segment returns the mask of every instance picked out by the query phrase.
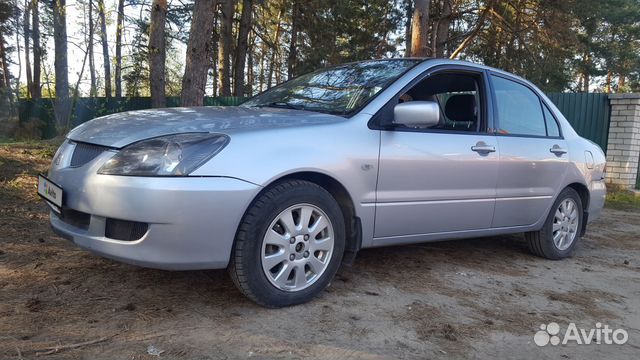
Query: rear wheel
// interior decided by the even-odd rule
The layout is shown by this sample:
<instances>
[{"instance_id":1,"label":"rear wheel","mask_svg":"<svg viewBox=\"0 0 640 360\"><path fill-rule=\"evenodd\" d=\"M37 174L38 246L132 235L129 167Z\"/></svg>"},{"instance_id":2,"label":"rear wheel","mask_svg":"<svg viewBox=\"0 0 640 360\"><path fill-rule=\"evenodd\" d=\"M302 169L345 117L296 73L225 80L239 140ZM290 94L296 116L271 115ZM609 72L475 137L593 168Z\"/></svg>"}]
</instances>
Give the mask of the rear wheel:
<instances>
[{"instance_id":1,"label":"rear wheel","mask_svg":"<svg viewBox=\"0 0 640 360\"><path fill-rule=\"evenodd\" d=\"M542 257L555 260L564 258L570 256L580 237L580 230L582 226L583 216L583 210L581 198L575 190L571 188L565 188L559 195L551 209L549 214L543 227L540 231L526 233L525 236L529 244L530 250L535 254Z\"/></svg>"},{"instance_id":2,"label":"rear wheel","mask_svg":"<svg viewBox=\"0 0 640 360\"><path fill-rule=\"evenodd\" d=\"M345 226L341 209L331 195L323 188L313 183L299 180L288 180L275 185L256 199L247 212L239 228L229 268L229 272L236 285L245 295L258 304L269 307L280 307L302 303L310 300L327 286L339 267L345 244Z\"/></svg>"}]
</instances>

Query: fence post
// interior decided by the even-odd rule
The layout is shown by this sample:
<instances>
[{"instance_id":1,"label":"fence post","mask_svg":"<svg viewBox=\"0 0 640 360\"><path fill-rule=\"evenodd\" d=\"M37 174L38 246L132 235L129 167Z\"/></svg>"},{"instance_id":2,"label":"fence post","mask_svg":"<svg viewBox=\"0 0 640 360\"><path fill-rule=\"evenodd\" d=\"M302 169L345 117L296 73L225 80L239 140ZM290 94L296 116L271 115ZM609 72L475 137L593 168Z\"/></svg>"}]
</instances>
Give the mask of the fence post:
<instances>
[{"instance_id":1,"label":"fence post","mask_svg":"<svg viewBox=\"0 0 640 360\"><path fill-rule=\"evenodd\" d=\"M611 119L609 131L607 154L607 182L611 184L615 184L627 189L633 189L636 184L638 172L640 149L640 93L633 93L629 94L610 94L609 97L611 109Z\"/></svg>"}]
</instances>

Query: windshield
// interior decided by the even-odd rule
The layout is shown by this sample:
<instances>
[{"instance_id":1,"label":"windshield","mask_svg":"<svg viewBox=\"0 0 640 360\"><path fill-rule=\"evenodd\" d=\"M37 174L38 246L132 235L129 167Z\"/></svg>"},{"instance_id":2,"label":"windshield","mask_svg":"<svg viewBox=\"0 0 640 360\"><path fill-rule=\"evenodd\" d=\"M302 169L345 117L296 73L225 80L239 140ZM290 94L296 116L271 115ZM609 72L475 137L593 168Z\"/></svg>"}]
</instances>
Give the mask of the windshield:
<instances>
[{"instance_id":1,"label":"windshield","mask_svg":"<svg viewBox=\"0 0 640 360\"><path fill-rule=\"evenodd\" d=\"M278 107L321 112L333 114L346 115L359 109L382 90L412 67L421 61L416 59L394 59L390 60L377 60L346 64L306 74L284 83L262 93L245 102L242 106L257 107Z\"/></svg>"}]
</instances>

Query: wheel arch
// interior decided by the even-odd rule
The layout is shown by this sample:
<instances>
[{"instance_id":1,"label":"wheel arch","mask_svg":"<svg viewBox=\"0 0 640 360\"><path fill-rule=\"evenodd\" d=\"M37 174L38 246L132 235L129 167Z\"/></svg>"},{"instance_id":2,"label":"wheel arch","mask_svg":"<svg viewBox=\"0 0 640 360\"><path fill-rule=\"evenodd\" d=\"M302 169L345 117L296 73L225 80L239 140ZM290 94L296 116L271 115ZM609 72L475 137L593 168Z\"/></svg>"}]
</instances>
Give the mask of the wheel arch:
<instances>
[{"instance_id":1,"label":"wheel arch","mask_svg":"<svg viewBox=\"0 0 640 360\"><path fill-rule=\"evenodd\" d=\"M345 225L346 242L345 247L345 254L342 260L348 263L352 262L355 255L360 249L362 244L362 224L360 219L356 214L354 202L350 194L343 184L333 177L326 174L314 171L297 171L299 172L288 173L272 179L257 193L246 208L244 217L255 201L257 199L274 185L282 181L291 180L302 180L311 182L319 186L328 191L338 204L343 214Z\"/></svg>"},{"instance_id":2,"label":"wheel arch","mask_svg":"<svg viewBox=\"0 0 640 360\"><path fill-rule=\"evenodd\" d=\"M571 188L575 190L578 194L581 200L583 209L583 218L580 231L580 236L582 236L586 233L586 229L588 220L589 212L590 193L586 185L578 182L573 182L564 188Z\"/></svg>"},{"instance_id":3,"label":"wheel arch","mask_svg":"<svg viewBox=\"0 0 640 360\"><path fill-rule=\"evenodd\" d=\"M336 201L340 207L342 211L346 228L345 259L349 259L347 255L354 256L361 247L362 239L362 227L360 219L356 216L355 205L350 194L344 185L333 177L323 173L311 171L300 171L285 175L274 180L265 187L266 188L281 181L292 179L308 181L314 183L328 191Z\"/></svg>"},{"instance_id":4,"label":"wheel arch","mask_svg":"<svg viewBox=\"0 0 640 360\"><path fill-rule=\"evenodd\" d=\"M566 186L566 188L571 188L575 190L579 195L580 196L583 208L583 211L587 212L589 208L590 195L587 186L583 184L578 182L574 182Z\"/></svg>"}]
</instances>

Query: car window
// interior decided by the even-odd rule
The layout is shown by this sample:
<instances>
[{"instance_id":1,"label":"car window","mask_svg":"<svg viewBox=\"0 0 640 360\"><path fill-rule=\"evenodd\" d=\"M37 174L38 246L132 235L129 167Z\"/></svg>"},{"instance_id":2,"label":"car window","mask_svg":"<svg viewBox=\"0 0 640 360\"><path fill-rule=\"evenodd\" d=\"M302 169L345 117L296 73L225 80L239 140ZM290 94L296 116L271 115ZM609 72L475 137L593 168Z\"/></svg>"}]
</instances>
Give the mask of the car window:
<instances>
[{"instance_id":1,"label":"car window","mask_svg":"<svg viewBox=\"0 0 640 360\"><path fill-rule=\"evenodd\" d=\"M560 131L557 122L551 112L546 105L543 107L547 130L547 136L556 137L560 137Z\"/></svg>"},{"instance_id":2,"label":"car window","mask_svg":"<svg viewBox=\"0 0 640 360\"><path fill-rule=\"evenodd\" d=\"M436 125L423 128L431 130L474 132L479 131L482 111L482 103L480 93L479 76L465 73L439 73L426 78L401 95L398 101L400 103L411 101L432 101L437 103L440 109L440 122Z\"/></svg>"},{"instance_id":3,"label":"car window","mask_svg":"<svg viewBox=\"0 0 640 360\"><path fill-rule=\"evenodd\" d=\"M422 61L418 59L391 59L387 60L375 60L344 64L302 75L268 90L250 99L241 105L245 107L271 107L303 110L321 112L340 115L346 115L356 112L388 86L410 69Z\"/></svg>"},{"instance_id":4,"label":"car window","mask_svg":"<svg viewBox=\"0 0 640 360\"><path fill-rule=\"evenodd\" d=\"M542 109L540 100L536 94L529 88L516 82L496 76L492 76L492 81L494 86L498 117L499 122L498 133L503 134L523 135L546 136L546 131L545 120Z\"/></svg>"}]
</instances>

